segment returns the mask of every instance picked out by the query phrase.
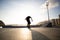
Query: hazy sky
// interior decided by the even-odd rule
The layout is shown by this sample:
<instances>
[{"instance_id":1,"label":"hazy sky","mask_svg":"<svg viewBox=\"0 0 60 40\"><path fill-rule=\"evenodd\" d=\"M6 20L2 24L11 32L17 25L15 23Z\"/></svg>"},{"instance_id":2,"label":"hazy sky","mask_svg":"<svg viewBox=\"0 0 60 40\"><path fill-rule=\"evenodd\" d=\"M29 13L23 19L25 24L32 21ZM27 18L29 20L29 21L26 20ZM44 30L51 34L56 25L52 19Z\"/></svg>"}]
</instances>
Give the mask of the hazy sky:
<instances>
[{"instance_id":1,"label":"hazy sky","mask_svg":"<svg viewBox=\"0 0 60 40\"><path fill-rule=\"evenodd\" d=\"M26 16L30 16L34 19L33 20L32 24L37 24L37 23L42 21L47 20L47 15L46 2L49 1L49 9L50 19L54 18L58 18L58 16L60 13L60 0L0 0L0 20L4 21L5 24L26 24L26 19L25 21Z\"/></svg>"}]
</instances>

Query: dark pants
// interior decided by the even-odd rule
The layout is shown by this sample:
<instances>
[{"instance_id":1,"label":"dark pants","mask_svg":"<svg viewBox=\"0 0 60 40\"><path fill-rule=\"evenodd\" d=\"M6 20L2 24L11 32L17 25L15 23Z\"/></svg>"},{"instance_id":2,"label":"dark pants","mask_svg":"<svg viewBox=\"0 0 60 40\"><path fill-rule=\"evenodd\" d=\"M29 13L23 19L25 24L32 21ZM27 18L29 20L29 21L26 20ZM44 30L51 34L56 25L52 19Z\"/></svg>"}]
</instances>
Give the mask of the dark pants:
<instances>
[{"instance_id":1,"label":"dark pants","mask_svg":"<svg viewBox=\"0 0 60 40\"><path fill-rule=\"evenodd\" d=\"M29 21L27 21L27 27L30 28L30 26L31 22Z\"/></svg>"}]
</instances>

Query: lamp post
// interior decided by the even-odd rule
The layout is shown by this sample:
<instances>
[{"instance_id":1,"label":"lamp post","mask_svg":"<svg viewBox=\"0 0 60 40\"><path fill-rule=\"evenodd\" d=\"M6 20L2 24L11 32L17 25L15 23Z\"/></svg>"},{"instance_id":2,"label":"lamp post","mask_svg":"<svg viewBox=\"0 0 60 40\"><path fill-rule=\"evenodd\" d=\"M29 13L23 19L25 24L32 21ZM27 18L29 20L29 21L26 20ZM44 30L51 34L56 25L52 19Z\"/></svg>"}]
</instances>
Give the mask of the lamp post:
<instances>
[{"instance_id":1,"label":"lamp post","mask_svg":"<svg viewBox=\"0 0 60 40\"><path fill-rule=\"evenodd\" d=\"M48 23L47 27L52 27L52 23L50 21L49 12L48 5L49 7L49 2L47 0L46 5L47 9L48 19Z\"/></svg>"},{"instance_id":2,"label":"lamp post","mask_svg":"<svg viewBox=\"0 0 60 40\"><path fill-rule=\"evenodd\" d=\"M49 16L49 12L48 5L49 7L49 2L47 0L46 5L47 9L48 19L48 23L50 21Z\"/></svg>"}]
</instances>

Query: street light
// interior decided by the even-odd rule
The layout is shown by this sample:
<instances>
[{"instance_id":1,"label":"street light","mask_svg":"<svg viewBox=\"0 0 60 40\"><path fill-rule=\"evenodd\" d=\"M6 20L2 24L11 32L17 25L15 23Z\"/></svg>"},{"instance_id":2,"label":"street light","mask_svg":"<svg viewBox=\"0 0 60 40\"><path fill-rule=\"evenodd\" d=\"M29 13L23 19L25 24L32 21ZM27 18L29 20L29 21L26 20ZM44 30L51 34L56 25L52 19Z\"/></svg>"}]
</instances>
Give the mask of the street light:
<instances>
[{"instance_id":1,"label":"street light","mask_svg":"<svg viewBox=\"0 0 60 40\"><path fill-rule=\"evenodd\" d=\"M52 27L52 22L51 24L49 16L49 12L48 5L49 7L49 2L47 0L46 5L47 9L48 19L48 23L47 27Z\"/></svg>"},{"instance_id":2,"label":"street light","mask_svg":"<svg viewBox=\"0 0 60 40\"><path fill-rule=\"evenodd\" d=\"M48 19L48 23L50 21L49 16L49 12L48 5L49 7L49 2L47 0L46 5L47 9Z\"/></svg>"}]
</instances>

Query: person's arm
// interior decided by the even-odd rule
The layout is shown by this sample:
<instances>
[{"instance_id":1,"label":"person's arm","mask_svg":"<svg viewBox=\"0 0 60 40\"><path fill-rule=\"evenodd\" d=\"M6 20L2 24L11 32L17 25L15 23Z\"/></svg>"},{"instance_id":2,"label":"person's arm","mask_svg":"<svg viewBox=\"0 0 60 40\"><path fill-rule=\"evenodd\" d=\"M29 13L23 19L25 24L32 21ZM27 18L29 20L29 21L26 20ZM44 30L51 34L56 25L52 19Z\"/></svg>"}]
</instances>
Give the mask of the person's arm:
<instances>
[{"instance_id":1,"label":"person's arm","mask_svg":"<svg viewBox=\"0 0 60 40\"><path fill-rule=\"evenodd\" d=\"M33 21L32 17L31 20Z\"/></svg>"}]
</instances>

